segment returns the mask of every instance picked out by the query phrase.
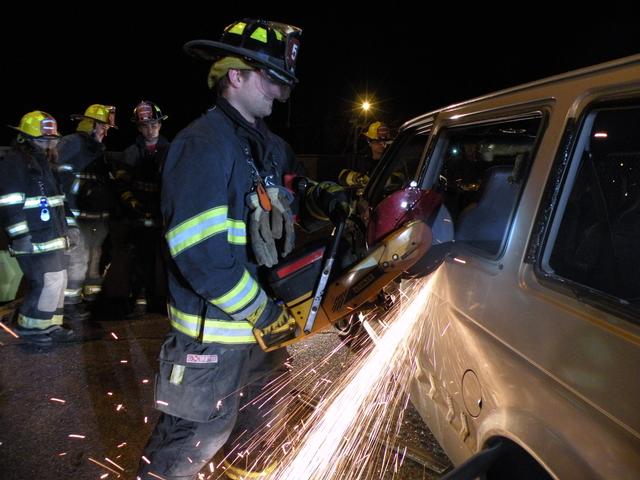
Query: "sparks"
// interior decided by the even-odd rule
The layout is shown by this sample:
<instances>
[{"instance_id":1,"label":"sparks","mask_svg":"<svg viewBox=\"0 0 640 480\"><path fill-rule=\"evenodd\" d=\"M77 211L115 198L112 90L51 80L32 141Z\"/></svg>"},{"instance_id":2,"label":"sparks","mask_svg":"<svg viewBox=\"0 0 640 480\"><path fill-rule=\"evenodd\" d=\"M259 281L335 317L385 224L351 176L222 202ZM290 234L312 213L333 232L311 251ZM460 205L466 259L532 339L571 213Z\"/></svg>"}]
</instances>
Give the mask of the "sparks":
<instances>
[{"instance_id":1,"label":"sparks","mask_svg":"<svg viewBox=\"0 0 640 480\"><path fill-rule=\"evenodd\" d=\"M156 403L160 405L167 406L170 404L166 402L161 400L157 400Z\"/></svg>"},{"instance_id":2,"label":"sparks","mask_svg":"<svg viewBox=\"0 0 640 480\"><path fill-rule=\"evenodd\" d=\"M149 383L149 380L148 379L144 379L143 378L142 383L145 384Z\"/></svg>"},{"instance_id":3,"label":"sparks","mask_svg":"<svg viewBox=\"0 0 640 480\"><path fill-rule=\"evenodd\" d=\"M142 460L148 464L152 463L143 455L141 458Z\"/></svg>"},{"instance_id":4,"label":"sparks","mask_svg":"<svg viewBox=\"0 0 640 480\"><path fill-rule=\"evenodd\" d=\"M85 439L85 435L73 434L69 434L68 437L71 438Z\"/></svg>"},{"instance_id":5,"label":"sparks","mask_svg":"<svg viewBox=\"0 0 640 480\"><path fill-rule=\"evenodd\" d=\"M118 336L113 332L110 332L111 336L116 340L118 340Z\"/></svg>"},{"instance_id":6,"label":"sparks","mask_svg":"<svg viewBox=\"0 0 640 480\"><path fill-rule=\"evenodd\" d=\"M61 403L63 404L67 402L65 400L53 397L52 398L51 396L50 401L55 402Z\"/></svg>"},{"instance_id":7,"label":"sparks","mask_svg":"<svg viewBox=\"0 0 640 480\"><path fill-rule=\"evenodd\" d=\"M20 337L2 322L0 320L0 328L1 326L4 330L15 338L20 338Z\"/></svg>"},{"instance_id":8,"label":"sparks","mask_svg":"<svg viewBox=\"0 0 640 480\"><path fill-rule=\"evenodd\" d=\"M124 442L122 443L118 445L117 444L117 448L121 448L127 445L127 444L128 443Z\"/></svg>"}]
</instances>

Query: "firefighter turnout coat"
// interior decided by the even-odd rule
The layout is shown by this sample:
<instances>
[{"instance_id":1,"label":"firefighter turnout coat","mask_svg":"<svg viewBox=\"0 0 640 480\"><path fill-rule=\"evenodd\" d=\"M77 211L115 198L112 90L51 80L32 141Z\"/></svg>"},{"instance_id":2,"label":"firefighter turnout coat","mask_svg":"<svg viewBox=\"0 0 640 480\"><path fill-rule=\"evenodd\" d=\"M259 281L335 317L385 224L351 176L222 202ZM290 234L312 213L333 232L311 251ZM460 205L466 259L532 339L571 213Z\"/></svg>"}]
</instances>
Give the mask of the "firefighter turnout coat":
<instances>
[{"instance_id":1,"label":"firefighter turnout coat","mask_svg":"<svg viewBox=\"0 0 640 480\"><path fill-rule=\"evenodd\" d=\"M267 184L281 185L284 174L293 170L295 160L290 148L282 139L271 132L260 119L253 127L224 99L219 99L215 107L180 132L169 148L162 175L161 207L166 225L166 239L172 260L169 270L169 315L172 328L204 343L235 345L255 343L252 328L246 318L265 301L266 295L257 278L257 266L251 257L247 233L248 209L244 200L255 186L258 170Z\"/></svg>"}]
</instances>

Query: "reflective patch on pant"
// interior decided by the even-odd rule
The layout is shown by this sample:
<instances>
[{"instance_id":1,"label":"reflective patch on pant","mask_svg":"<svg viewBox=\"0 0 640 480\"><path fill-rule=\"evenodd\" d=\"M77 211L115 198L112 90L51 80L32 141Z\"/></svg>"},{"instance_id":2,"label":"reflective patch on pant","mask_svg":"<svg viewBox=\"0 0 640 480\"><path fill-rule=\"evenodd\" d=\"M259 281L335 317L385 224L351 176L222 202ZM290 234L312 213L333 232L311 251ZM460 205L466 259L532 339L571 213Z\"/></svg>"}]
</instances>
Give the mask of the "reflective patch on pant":
<instances>
[{"instance_id":1,"label":"reflective patch on pant","mask_svg":"<svg viewBox=\"0 0 640 480\"><path fill-rule=\"evenodd\" d=\"M46 272L43 276L44 284L38 300L37 309L43 312L55 312L58 307L60 300L66 286L66 270L55 272Z\"/></svg>"},{"instance_id":2,"label":"reflective patch on pant","mask_svg":"<svg viewBox=\"0 0 640 480\"><path fill-rule=\"evenodd\" d=\"M84 288L84 294L87 295L92 295L97 294L101 292L101 286L99 285L85 285Z\"/></svg>"},{"instance_id":3,"label":"reflective patch on pant","mask_svg":"<svg viewBox=\"0 0 640 480\"><path fill-rule=\"evenodd\" d=\"M173 365L170 377L170 383L176 385L180 385L182 382L184 375L185 370L185 366L176 364L177 365Z\"/></svg>"},{"instance_id":4,"label":"reflective patch on pant","mask_svg":"<svg viewBox=\"0 0 640 480\"><path fill-rule=\"evenodd\" d=\"M216 354L210 355L206 355L188 354L186 358L186 362L189 363L205 364L212 363L218 363L218 355Z\"/></svg>"},{"instance_id":5,"label":"reflective patch on pant","mask_svg":"<svg viewBox=\"0 0 640 480\"><path fill-rule=\"evenodd\" d=\"M42 330L50 327L54 325L62 325L62 317L57 315L53 315L51 319L40 319L32 317L27 316L20 313L18 316L18 325L25 328L34 329L40 329Z\"/></svg>"}]
</instances>

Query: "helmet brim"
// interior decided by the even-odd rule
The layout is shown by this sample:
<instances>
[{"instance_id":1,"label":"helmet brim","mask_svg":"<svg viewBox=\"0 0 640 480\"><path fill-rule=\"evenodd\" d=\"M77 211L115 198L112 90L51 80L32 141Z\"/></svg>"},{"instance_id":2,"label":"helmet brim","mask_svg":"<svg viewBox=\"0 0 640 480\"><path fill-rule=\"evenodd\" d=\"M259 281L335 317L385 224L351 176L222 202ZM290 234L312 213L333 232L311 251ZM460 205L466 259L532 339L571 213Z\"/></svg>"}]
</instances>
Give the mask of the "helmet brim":
<instances>
[{"instance_id":1,"label":"helmet brim","mask_svg":"<svg viewBox=\"0 0 640 480\"><path fill-rule=\"evenodd\" d=\"M104 122L95 118L91 117L81 114L74 114L70 115L71 120L81 120L86 119L90 120L107 125L109 125L109 127L114 129L118 129L118 127L114 124L115 125L110 125L106 122Z\"/></svg>"},{"instance_id":2,"label":"helmet brim","mask_svg":"<svg viewBox=\"0 0 640 480\"><path fill-rule=\"evenodd\" d=\"M266 55L247 49L209 40L193 40L188 42L183 46L183 50L192 57L202 60L213 62L225 56L238 56L247 60L251 63L255 63L273 71L280 77L290 86L298 83L298 79L290 73L269 61Z\"/></svg>"},{"instance_id":3,"label":"helmet brim","mask_svg":"<svg viewBox=\"0 0 640 480\"><path fill-rule=\"evenodd\" d=\"M52 135L44 135L37 137L35 137L24 132L18 127L16 126L8 125L6 126L14 130L15 130L21 134L28 137L32 139L58 139L62 138L62 134Z\"/></svg>"}]
</instances>

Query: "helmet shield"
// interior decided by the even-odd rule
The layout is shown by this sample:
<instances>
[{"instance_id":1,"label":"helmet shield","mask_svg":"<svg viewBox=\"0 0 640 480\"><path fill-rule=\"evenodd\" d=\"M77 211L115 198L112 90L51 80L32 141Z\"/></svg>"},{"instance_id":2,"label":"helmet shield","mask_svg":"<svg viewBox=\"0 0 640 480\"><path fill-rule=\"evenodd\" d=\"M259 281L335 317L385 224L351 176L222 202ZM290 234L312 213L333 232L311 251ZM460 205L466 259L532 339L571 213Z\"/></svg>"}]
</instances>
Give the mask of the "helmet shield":
<instances>
[{"instance_id":1,"label":"helmet shield","mask_svg":"<svg viewBox=\"0 0 640 480\"><path fill-rule=\"evenodd\" d=\"M271 21L248 19L243 19L226 27L219 41L203 40L195 40L187 42L183 48L188 54L197 58L213 62L223 57L236 56L259 69L263 69L276 80L291 87L298 81L295 75L296 63L300 46L301 29L291 25Z\"/></svg>"}]
</instances>

